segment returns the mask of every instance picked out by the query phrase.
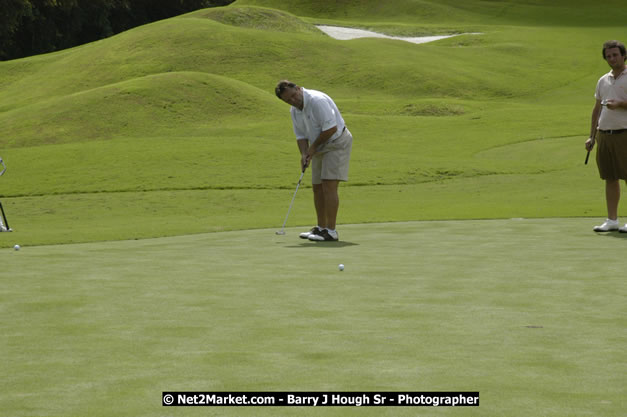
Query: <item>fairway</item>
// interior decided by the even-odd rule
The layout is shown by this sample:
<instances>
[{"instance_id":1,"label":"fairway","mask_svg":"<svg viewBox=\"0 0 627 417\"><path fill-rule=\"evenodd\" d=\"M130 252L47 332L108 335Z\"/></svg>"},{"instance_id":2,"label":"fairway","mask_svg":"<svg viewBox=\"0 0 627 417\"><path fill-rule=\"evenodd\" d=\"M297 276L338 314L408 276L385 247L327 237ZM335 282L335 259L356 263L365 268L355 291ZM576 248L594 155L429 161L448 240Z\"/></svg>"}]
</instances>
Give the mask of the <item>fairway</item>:
<instances>
[{"instance_id":1,"label":"fairway","mask_svg":"<svg viewBox=\"0 0 627 417\"><path fill-rule=\"evenodd\" d=\"M1 338L3 360L0 405L6 416L417 416L621 416L626 408L625 303L624 255L627 248L627 234L593 234L591 219L505 219L501 220L411 222L343 226L340 242L315 243L297 239L301 228L287 228L287 236L276 236L273 229L214 233L144 240L1 249L0 257L3 267ZM480 407L430 409L403 407L370 408L206 407L162 408L161 391L480 391Z\"/></svg>"}]
</instances>

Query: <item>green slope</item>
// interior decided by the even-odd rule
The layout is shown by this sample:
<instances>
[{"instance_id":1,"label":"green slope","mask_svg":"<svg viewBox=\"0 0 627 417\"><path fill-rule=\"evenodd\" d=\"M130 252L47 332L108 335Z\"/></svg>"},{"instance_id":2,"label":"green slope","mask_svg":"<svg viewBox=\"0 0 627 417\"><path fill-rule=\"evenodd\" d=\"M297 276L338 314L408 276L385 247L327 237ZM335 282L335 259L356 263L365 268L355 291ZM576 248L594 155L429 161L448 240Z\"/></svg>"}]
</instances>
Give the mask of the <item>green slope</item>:
<instances>
[{"instance_id":1,"label":"green slope","mask_svg":"<svg viewBox=\"0 0 627 417\"><path fill-rule=\"evenodd\" d=\"M12 134L5 136L4 144L11 147L35 146L48 144L71 143L125 136L135 137L144 135L166 136L200 128L206 125L229 123L246 118L252 121L271 117L282 109L279 102L263 91L244 83L211 74L195 72L168 72L136 78L42 101L4 113L4 129Z\"/></svg>"},{"instance_id":2,"label":"green slope","mask_svg":"<svg viewBox=\"0 0 627 417\"><path fill-rule=\"evenodd\" d=\"M375 0L352 0L331 2L304 0L236 0L235 5L255 5L285 10L300 16L327 19L367 21L379 22L384 21L420 23L479 24L498 24L539 26L543 25L554 26L596 26L619 25L625 13L620 7L620 1L613 0L603 4L617 13L608 14L601 12L598 4L585 0L508 0L469 0L465 1L451 0L398 0L386 2Z\"/></svg>"},{"instance_id":3,"label":"green slope","mask_svg":"<svg viewBox=\"0 0 627 417\"><path fill-rule=\"evenodd\" d=\"M356 139L349 183L344 186L346 199L342 222L376 221L375 212L388 221L441 218L603 215L603 202L595 198L599 185L593 164L583 171L583 141L587 132L595 82L607 69L598 52L603 41L618 35L625 15L620 8L601 25L570 26L589 8L583 4L542 3L470 2L462 7L454 3L407 1L387 3L359 1L345 2L339 14L318 2L286 2L279 11L277 2L237 2L229 7L203 10L137 28L102 41L56 53L0 63L0 153L10 167L0 183L0 196L24 242L40 243L151 236L246 227L268 227L280 222L298 174L298 163L287 106L275 97L272 89L279 78L290 78L306 87L324 90L336 99ZM386 39L333 40L312 26L319 21L386 28L414 36L429 28L452 32L481 32L421 45ZM294 224L308 224L312 216L308 192L304 190L302 211L293 215ZM176 204L155 210L156 192L168 193ZM109 232L94 226L109 215L123 220ZM53 215L40 208L48 204L63 206L69 199L73 203ZM179 213L186 213L166 228L152 227ZM407 187L408 201L399 200L397 188ZM533 199L539 188L546 192L549 198ZM498 198L508 189L508 201ZM468 187L483 190L472 194Z\"/></svg>"},{"instance_id":4,"label":"green slope","mask_svg":"<svg viewBox=\"0 0 627 417\"><path fill-rule=\"evenodd\" d=\"M256 7L243 7L223 7L206 9L188 14L187 17L191 17L195 18L202 17L211 19L221 23L234 26L264 30L269 30L275 32L298 33L319 33L318 29L294 16L279 10Z\"/></svg>"}]
</instances>

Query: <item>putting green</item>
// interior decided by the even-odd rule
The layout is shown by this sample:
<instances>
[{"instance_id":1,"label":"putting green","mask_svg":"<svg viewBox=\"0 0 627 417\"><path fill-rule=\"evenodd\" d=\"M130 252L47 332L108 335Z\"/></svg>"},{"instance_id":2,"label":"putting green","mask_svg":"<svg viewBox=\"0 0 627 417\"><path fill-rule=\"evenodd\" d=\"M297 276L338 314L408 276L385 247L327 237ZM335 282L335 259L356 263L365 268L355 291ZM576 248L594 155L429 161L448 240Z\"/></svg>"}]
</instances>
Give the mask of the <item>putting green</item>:
<instances>
[{"instance_id":1,"label":"putting green","mask_svg":"<svg viewBox=\"0 0 627 417\"><path fill-rule=\"evenodd\" d=\"M0 384L0 410L10 416L279 416L621 416L626 408L625 262L627 234L595 235L590 229L598 219L513 219L507 220L417 222L341 226L339 243L315 243L297 239L298 229L287 229L287 236L275 236L275 230L239 231L145 240L2 249L1 336L3 375ZM389 408L161 407L161 391L480 391L479 408ZM339 262L347 266L343 272L337 271Z\"/></svg>"}]
</instances>

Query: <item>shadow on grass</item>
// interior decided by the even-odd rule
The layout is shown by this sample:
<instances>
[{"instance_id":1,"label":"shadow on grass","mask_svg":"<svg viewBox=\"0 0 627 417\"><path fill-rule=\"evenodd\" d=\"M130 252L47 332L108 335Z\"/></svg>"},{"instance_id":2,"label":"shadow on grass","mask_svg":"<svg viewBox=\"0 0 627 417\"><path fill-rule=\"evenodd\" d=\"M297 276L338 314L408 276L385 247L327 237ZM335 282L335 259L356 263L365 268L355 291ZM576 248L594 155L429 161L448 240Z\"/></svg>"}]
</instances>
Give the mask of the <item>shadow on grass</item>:
<instances>
[{"instance_id":1,"label":"shadow on grass","mask_svg":"<svg viewBox=\"0 0 627 417\"><path fill-rule=\"evenodd\" d=\"M288 248L299 248L297 249L306 248L339 248L351 246L357 246L360 244L345 241L329 242L317 242L305 241L298 244L286 246Z\"/></svg>"},{"instance_id":2,"label":"shadow on grass","mask_svg":"<svg viewBox=\"0 0 627 417\"><path fill-rule=\"evenodd\" d=\"M623 239L627 239L627 233L623 233L616 231L612 232L610 232L601 234L601 236L608 237Z\"/></svg>"}]
</instances>

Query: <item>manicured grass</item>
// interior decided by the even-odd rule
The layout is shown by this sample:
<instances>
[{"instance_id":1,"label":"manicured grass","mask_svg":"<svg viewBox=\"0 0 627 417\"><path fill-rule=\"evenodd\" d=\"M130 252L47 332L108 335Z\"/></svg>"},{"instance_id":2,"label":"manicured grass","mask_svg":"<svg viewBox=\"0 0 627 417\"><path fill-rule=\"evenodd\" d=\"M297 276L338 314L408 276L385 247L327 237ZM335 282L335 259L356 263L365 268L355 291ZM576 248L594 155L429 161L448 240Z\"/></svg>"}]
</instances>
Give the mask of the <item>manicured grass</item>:
<instances>
[{"instance_id":1,"label":"manicured grass","mask_svg":"<svg viewBox=\"0 0 627 417\"><path fill-rule=\"evenodd\" d=\"M294 178L292 187L280 190L228 189L167 190L148 192L121 192L65 194L2 199L13 232L0 234L0 247L12 247L17 243L24 245L146 238L265 227L281 227L298 178ZM431 182L341 188L340 230L345 223L376 223L406 217L429 219L484 219L496 216L536 217L549 216L577 217L582 214L595 217L597 222L603 218L604 196L602 187L581 187L573 191L571 187L574 176L585 174L573 172L530 175L497 175L462 178L449 178L445 175ZM310 227L314 217L311 188L305 187L299 190L287 226L300 225ZM543 188L548 176L558 191ZM517 186L523 182L529 187L522 191ZM491 210L486 213L485 206L490 206Z\"/></svg>"},{"instance_id":2,"label":"manicured grass","mask_svg":"<svg viewBox=\"0 0 627 417\"><path fill-rule=\"evenodd\" d=\"M105 40L56 53L0 63L0 153L10 168L0 180L0 196L14 233L0 233L2 370L0 410L10 416L358 416L621 416L625 408L624 235L595 235L590 228L605 216L603 189L593 162L583 166L595 82L608 68L600 57L600 44L623 33L627 11L619 1L604 2L608 14L589 2L373 0L338 2L240 0L227 8L204 10L137 28ZM340 243L318 245L295 238L314 218L308 180L296 197L285 238L277 236L300 172L287 106L273 95L273 86L282 77L328 93L335 99L355 137L349 183L341 185ZM460 409L370 408L163 408L160 404L162 390L250 391L481 391L481 407ZM382 39L334 40L313 28L315 23L364 27L399 35L478 32L424 45Z\"/></svg>"},{"instance_id":3,"label":"manicured grass","mask_svg":"<svg viewBox=\"0 0 627 417\"><path fill-rule=\"evenodd\" d=\"M527 3L487 9L481 1L468 8L446 3L401 1L383 9L378 2L351 2L342 14L328 14L318 2L285 2L290 13L268 8L276 4L257 2L266 8L238 2L227 8L204 10L137 28L112 38L57 53L0 63L0 147L9 169L1 181L0 195L16 232L0 242L5 248L17 239L25 245L153 237L219 230L274 227L281 221L299 170L287 106L272 95L276 80L288 77L308 87L326 91L337 101L355 138L350 182L342 187L343 223L461 218L605 216L595 165L582 166L594 83L607 68L597 52L602 41L614 37L623 20L620 7L600 26L580 26L584 6L556 8ZM337 41L317 31L312 23L321 22L367 26L373 23L390 32L416 36L431 28L455 32L481 32L423 45L380 39ZM308 195L305 206L295 213L291 224L310 225L312 216ZM559 55L569 71L556 70ZM536 25L526 17L542 16Z\"/></svg>"},{"instance_id":4,"label":"manicured grass","mask_svg":"<svg viewBox=\"0 0 627 417\"><path fill-rule=\"evenodd\" d=\"M14 416L73 416L96 415L137 416L173 415L268 416L422 415L436 412L412 408L161 408L160 393L167 390L232 391L371 391L481 391L481 406L477 409L438 409L436 414L462 416L620 416L625 408L624 307L623 257L627 234L594 235L590 219L443 221L343 226L340 243L318 244L297 239L298 228L288 228L286 236L276 236L273 229L214 233L158 239L0 250L3 267L2 316L3 375L0 402L5 413ZM347 265L343 273L337 270L339 262Z\"/></svg>"}]
</instances>

